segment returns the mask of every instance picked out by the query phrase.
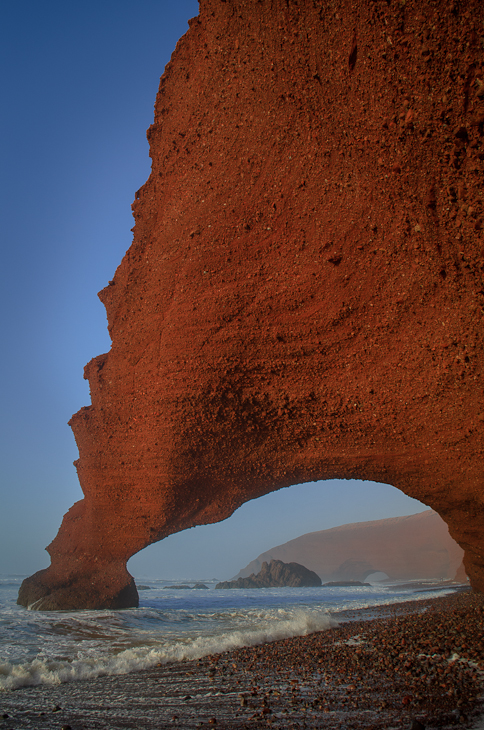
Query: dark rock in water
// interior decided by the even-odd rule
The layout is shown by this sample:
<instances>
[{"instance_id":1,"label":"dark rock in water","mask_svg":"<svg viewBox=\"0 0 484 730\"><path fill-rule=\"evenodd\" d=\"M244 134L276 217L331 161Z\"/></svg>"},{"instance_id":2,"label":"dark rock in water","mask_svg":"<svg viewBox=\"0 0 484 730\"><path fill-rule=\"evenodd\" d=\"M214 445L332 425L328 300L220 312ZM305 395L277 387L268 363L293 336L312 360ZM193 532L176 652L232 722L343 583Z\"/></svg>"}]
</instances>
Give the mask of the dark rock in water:
<instances>
[{"instance_id":1,"label":"dark rock in water","mask_svg":"<svg viewBox=\"0 0 484 730\"><path fill-rule=\"evenodd\" d=\"M137 585L136 587L138 591L149 590L151 590L151 587L146 585Z\"/></svg>"},{"instance_id":2,"label":"dark rock in water","mask_svg":"<svg viewBox=\"0 0 484 730\"><path fill-rule=\"evenodd\" d=\"M209 588L208 586L202 583L196 583L193 587L193 589L199 589L208 590Z\"/></svg>"},{"instance_id":3,"label":"dark rock in water","mask_svg":"<svg viewBox=\"0 0 484 730\"><path fill-rule=\"evenodd\" d=\"M272 560L270 563L264 562L261 567L260 571L257 575L253 574L245 578L239 578L234 581L225 581L217 584L216 588L232 589L233 588L253 588L276 587L306 587L321 586L321 580L317 574L303 566L297 563L287 563L277 560Z\"/></svg>"},{"instance_id":4,"label":"dark rock in water","mask_svg":"<svg viewBox=\"0 0 484 730\"><path fill-rule=\"evenodd\" d=\"M369 583L357 581L334 581L328 582L323 584L324 587L329 586L349 587L360 586L371 586L371 584Z\"/></svg>"}]
</instances>

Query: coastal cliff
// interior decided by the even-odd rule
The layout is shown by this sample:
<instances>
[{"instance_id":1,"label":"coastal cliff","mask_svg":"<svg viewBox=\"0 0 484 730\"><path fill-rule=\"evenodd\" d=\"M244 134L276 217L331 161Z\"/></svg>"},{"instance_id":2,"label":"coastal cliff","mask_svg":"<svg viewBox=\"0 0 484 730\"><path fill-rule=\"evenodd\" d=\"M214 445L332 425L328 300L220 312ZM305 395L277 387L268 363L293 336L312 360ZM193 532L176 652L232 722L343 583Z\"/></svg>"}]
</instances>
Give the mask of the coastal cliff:
<instances>
[{"instance_id":1,"label":"coastal cliff","mask_svg":"<svg viewBox=\"0 0 484 730\"><path fill-rule=\"evenodd\" d=\"M450 536L446 525L436 513L429 510L413 515L344 525L325 530L308 533L264 552L239 572L236 578L243 578L259 571L263 563L273 560L301 563L317 573L323 581L366 580L371 574L384 573L389 579L398 581L421 580L444 580L465 579L460 570L464 552Z\"/></svg>"},{"instance_id":2,"label":"coastal cliff","mask_svg":"<svg viewBox=\"0 0 484 730\"><path fill-rule=\"evenodd\" d=\"M483 357L483 281L484 65L482 41L484 5L480 0L326 1L299 4L282 0L204 0L164 72L156 100L154 122L148 131L153 171L132 204L135 221L133 244L100 297L106 308L112 347L85 366L92 399L70 421L80 451L76 466L85 498L71 507L50 547L51 566L24 581L18 602L41 609L120 607L137 605L137 592L125 562L142 548L184 528L223 520L245 501L292 484L335 478L363 479L391 484L436 510L465 552L465 568L475 590L484 591Z\"/></svg>"}]
</instances>

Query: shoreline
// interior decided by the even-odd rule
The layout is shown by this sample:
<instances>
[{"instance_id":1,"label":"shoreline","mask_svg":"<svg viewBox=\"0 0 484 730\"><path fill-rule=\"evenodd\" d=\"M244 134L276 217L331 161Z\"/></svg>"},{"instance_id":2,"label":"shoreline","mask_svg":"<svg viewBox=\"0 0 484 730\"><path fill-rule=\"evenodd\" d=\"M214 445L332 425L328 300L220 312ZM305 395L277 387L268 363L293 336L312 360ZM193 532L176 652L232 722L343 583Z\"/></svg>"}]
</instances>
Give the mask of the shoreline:
<instances>
[{"instance_id":1,"label":"shoreline","mask_svg":"<svg viewBox=\"0 0 484 730\"><path fill-rule=\"evenodd\" d=\"M28 687L0 694L0 729L67 730L114 730L174 728L185 730L214 727L235 730L270 727L291 730L325 728L353 728L363 730L454 728L473 728L480 722L484 684L484 597L462 590L447 596L340 613L339 626L320 632L207 656L201 659L159 665L151 669L124 675L112 675L53 686Z\"/></svg>"}]
</instances>

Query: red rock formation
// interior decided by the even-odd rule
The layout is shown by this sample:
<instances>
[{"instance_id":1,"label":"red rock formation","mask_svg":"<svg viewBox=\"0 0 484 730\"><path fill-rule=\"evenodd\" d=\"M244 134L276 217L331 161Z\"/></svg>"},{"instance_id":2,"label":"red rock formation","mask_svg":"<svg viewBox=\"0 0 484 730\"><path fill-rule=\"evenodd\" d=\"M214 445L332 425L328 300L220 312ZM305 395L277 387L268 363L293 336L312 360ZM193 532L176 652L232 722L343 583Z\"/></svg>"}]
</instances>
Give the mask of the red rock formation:
<instances>
[{"instance_id":1,"label":"red rock formation","mask_svg":"<svg viewBox=\"0 0 484 730\"><path fill-rule=\"evenodd\" d=\"M450 536L446 525L435 512L428 510L415 515L349 524L306 534L262 553L236 576L243 578L259 571L263 562L274 560L300 563L318 574L324 581L337 580L366 580L369 574L379 572L385 573L392 580L453 579L458 575L459 579L465 581L465 575L461 575L460 568L464 552Z\"/></svg>"},{"instance_id":2,"label":"red rock formation","mask_svg":"<svg viewBox=\"0 0 484 730\"><path fill-rule=\"evenodd\" d=\"M107 311L113 348L86 366L93 401L70 421L79 447L78 471L85 498L69 512L49 550L53 565L24 582L19 601L43 607L130 605L137 599L124 564L133 553L175 531L225 518L245 501L287 485L328 478L360 478L391 484L436 509L466 553L465 566L475 589L484 590L483 431L483 247L484 87L482 35L484 4L479 0L427 0L387 1L201 0L200 17L192 20L161 80L149 137L153 165L148 182L136 193L134 240L111 282L100 294Z\"/></svg>"}]
</instances>

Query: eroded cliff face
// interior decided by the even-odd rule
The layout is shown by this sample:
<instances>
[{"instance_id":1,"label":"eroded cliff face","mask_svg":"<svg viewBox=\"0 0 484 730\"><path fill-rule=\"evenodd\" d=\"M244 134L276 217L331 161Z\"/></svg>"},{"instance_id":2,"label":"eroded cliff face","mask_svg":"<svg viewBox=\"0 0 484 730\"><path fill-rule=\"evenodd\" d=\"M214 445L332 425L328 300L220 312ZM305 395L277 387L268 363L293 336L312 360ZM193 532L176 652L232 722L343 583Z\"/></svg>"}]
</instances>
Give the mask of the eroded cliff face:
<instances>
[{"instance_id":1,"label":"eroded cliff face","mask_svg":"<svg viewBox=\"0 0 484 730\"><path fill-rule=\"evenodd\" d=\"M24 582L19 602L45 608L135 605L137 592L125 567L130 555L173 532L226 518L244 501L288 485L327 478L359 478L388 483L431 506L448 522L450 533L466 551L465 566L474 588L484 591L483 366L483 285L484 53L482 39L484 4L479 0L408 0L401 2L354 0L202 0L199 14L177 46L161 80L149 136L153 173L136 195L134 241L101 298L107 311L113 348L87 364L92 404L73 416L71 423L79 448L78 472L85 498L70 510L49 550L53 565Z\"/></svg>"},{"instance_id":2,"label":"eroded cliff face","mask_svg":"<svg viewBox=\"0 0 484 730\"><path fill-rule=\"evenodd\" d=\"M373 573L385 573L391 581L437 580L467 580L461 569L463 554L462 550L450 536L446 525L435 512L428 510L411 516L397 517L374 521L349 524L306 534L264 552L239 572L236 578L248 576L259 571L263 562L275 560L300 563L318 574L323 581L351 580L364 581Z\"/></svg>"}]
</instances>

